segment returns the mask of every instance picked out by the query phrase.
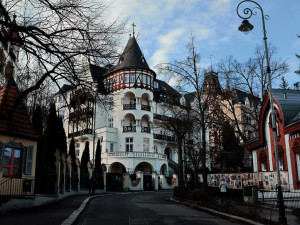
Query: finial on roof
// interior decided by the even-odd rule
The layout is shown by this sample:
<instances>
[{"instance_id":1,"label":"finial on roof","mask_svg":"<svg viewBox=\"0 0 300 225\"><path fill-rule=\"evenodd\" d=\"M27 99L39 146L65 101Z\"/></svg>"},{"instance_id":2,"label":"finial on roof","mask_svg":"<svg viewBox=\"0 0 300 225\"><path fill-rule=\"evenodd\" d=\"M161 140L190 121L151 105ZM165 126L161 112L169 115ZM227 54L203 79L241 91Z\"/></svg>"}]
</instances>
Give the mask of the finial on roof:
<instances>
[{"instance_id":1,"label":"finial on roof","mask_svg":"<svg viewBox=\"0 0 300 225\"><path fill-rule=\"evenodd\" d=\"M211 73L213 71L212 66L212 53L210 56L211 66L210 70L211 68Z\"/></svg>"},{"instance_id":2,"label":"finial on roof","mask_svg":"<svg viewBox=\"0 0 300 225\"><path fill-rule=\"evenodd\" d=\"M134 27L137 26L133 23L135 22L132 23L133 29L133 38L135 34Z\"/></svg>"}]
</instances>

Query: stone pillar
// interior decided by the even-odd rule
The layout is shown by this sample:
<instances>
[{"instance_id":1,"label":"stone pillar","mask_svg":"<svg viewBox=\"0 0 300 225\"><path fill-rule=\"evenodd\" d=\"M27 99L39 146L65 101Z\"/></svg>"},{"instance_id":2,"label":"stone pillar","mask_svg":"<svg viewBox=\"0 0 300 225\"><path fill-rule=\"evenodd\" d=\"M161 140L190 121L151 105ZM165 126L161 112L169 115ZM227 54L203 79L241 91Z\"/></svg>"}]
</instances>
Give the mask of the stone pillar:
<instances>
[{"instance_id":1,"label":"stone pillar","mask_svg":"<svg viewBox=\"0 0 300 225\"><path fill-rule=\"evenodd\" d=\"M164 175L159 175L160 179L159 183L160 181L160 185L161 189L164 189L165 185L165 182Z\"/></svg>"},{"instance_id":2,"label":"stone pillar","mask_svg":"<svg viewBox=\"0 0 300 225\"><path fill-rule=\"evenodd\" d=\"M141 190L145 190L143 188L143 173L141 171L137 171L136 175L137 173L137 176L135 177L140 178L139 189L139 190L143 191Z\"/></svg>"},{"instance_id":3,"label":"stone pillar","mask_svg":"<svg viewBox=\"0 0 300 225\"><path fill-rule=\"evenodd\" d=\"M70 155L69 154L66 161L67 167L67 168L69 171L69 177L66 179L69 179L69 185L70 183L69 187L69 191L73 190L72 189L72 160Z\"/></svg>"},{"instance_id":4,"label":"stone pillar","mask_svg":"<svg viewBox=\"0 0 300 225\"><path fill-rule=\"evenodd\" d=\"M106 191L106 171L103 171L103 177L104 189L102 190Z\"/></svg>"},{"instance_id":5,"label":"stone pillar","mask_svg":"<svg viewBox=\"0 0 300 225\"><path fill-rule=\"evenodd\" d=\"M58 195L60 191L59 190L60 174L61 169L60 166L61 157L59 151L59 149L57 149L55 153L55 157L56 161L55 160L56 176L55 189L55 195L59 196Z\"/></svg>"},{"instance_id":6,"label":"stone pillar","mask_svg":"<svg viewBox=\"0 0 300 225\"><path fill-rule=\"evenodd\" d=\"M78 178L77 191L81 190L80 189L80 162L78 158L76 158L76 162L77 172L77 180Z\"/></svg>"},{"instance_id":7,"label":"stone pillar","mask_svg":"<svg viewBox=\"0 0 300 225\"><path fill-rule=\"evenodd\" d=\"M152 176L152 178L154 190L159 190L158 185L159 183L158 178L159 176L155 173L153 173Z\"/></svg>"}]
</instances>

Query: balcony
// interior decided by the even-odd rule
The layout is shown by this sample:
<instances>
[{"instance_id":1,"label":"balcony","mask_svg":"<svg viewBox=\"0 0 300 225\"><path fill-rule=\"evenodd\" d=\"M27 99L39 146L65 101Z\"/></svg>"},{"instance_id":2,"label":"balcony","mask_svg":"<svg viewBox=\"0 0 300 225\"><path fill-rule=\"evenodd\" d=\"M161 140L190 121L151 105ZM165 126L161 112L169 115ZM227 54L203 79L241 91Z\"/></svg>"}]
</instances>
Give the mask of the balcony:
<instances>
[{"instance_id":1,"label":"balcony","mask_svg":"<svg viewBox=\"0 0 300 225\"><path fill-rule=\"evenodd\" d=\"M76 109L76 111L72 112L71 112L69 116L70 120L73 120L79 118L79 119L81 118L85 118L93 115L93 109L89 107L88 108L84 108Z\"/></svg>"},{"instance_id":2,"label":"balcony","mask_svg":"<svg viewBox=\"0 0 300 225\"><path fill-rule=\"evenodd\" d=\"M123 104L123 110L132 110L136 109L136 104Z\"/></svg>"},{"instance_id":3,"label":"balcony","mask_svg":"<svg viewBox=\"0 0 300 225\"><path fill-rule=\"evenodd\" d=\"M123 132L136 132L136 126L123 126Z\"/></svg>"},{"instance_id":4,"label":"balcony","mask_svg":"<svg viewBox=\"0 0 300 225\"><path fill-rule=\"evenodd\" d=\"M151 109L150 105L141 105L141 110L149 111L150 113Z\"/></svg>"},{"instance_id":5,"label":"balcony","mask_svg":"<svg viewBox=\"0 0 300 225\"><path fill-rule=\"evenodd\" d=\"M76 131L78 132L70 133L68 134L68 138L76 137L88 134L92 134L92 129L83 129L85 130Z\"/></svg>"},{"instance_id":6,"label":"balcony","mask_svg":"<svg viewBox=\"0 0 300 225\"><path fill-rule=\"evenodd\" d=\"M176 142L176 137L172 136L170 136L159 134L153 134L154 139L155 139L171 142Z\"/></svg>"},{"instance_id":7,"label":"balcony","mask_svg":"<svg viewBox=\"0 0 300 225\"><path fill-rule=\"evenodd\" d=\"M162 115L154 113L153 116L153 118L159 120L164 121L168 121L169 117L167 116Z\"/></svg>"},{"instance_id":8,"label":"balcony","mask_svg":"<svg viewBox=\"0 0 300 225\"><path fill-rule=\"evenodd\" d=\"M166 155L164 154L148 152L110 152L106 153L107 157L119 157L126 158L124 157L139 158L154 158L163 159L167 159Z\"/></svg>"},{"instance_id":9,"label":"balcony","mask_svg":"<svg viewBox=\"0 0 300 225\"><path fill-rule=\"evenodd\" d=\"M150 133L151 131L150 127L146 127L142 126L141 128L141 132Z\"/></svg>"}]
</instances>

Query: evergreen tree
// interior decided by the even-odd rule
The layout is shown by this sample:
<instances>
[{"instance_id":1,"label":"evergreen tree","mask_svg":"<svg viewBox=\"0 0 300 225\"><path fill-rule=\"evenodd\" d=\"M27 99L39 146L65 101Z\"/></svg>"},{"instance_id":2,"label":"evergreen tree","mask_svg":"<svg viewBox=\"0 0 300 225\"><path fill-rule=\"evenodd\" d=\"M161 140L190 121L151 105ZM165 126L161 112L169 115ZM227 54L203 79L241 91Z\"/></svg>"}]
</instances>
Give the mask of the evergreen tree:
<instances>
[{"instance_id":1,"label":"evergreen tree","mask_svg":"<svg viewBox=\"0 0 300 225\"><path fill-rule=\"evenodd\" d=\"M220 157L223 168L223 170L226 169L232 171L239 171L243 166L244 150L235 134L235 131L228 121L227 121L223 123L222 128L222 149Z\"/></svg>"},{"instance_id":2,"label":"evergreen tree","mask_svg":"<svg viewBox=\"0 0 300 225\"><path fill-rule=\"evenodd\" d=\"M99 187L102 188L103 188L104 184L103 178L103 174L101 162L101 151L100 140L98 139L97 143L95 159L95 166L96 178L99 183Z\"/></svg>"},{"instance_id":3,"label":"evergreen tree","mask_svg":"<svg viewBox=\"0 0 300 225\"><path fill-rule=\"evenodd\" d=\"M76 159L75 146L75 142L73 137L70 142L69 149L69 154L71 157L73 165L74 166Z\"/></svg>"},{"instance_id":4,"label":"evergreen tree","mask_svg":"<svg viewBox=\"0 0 300 225\"><path fill-rule=\"evenodd\" d=\"M33 126L38 134L41 136L42 136L43 129L43 125L42 112L40 105L37 105L34 110L32 118L32 122Z\"/></svg>"},{"instance_id":5,"label":"evergreen tree","mask_svg":"<svg viewBox=\"0 0 300 225\"><path fill-rule=\"evenodd\" d=\"M50 106L48 117L47 115L45 132L44 133L42 142L42 146L39 159L42 167L40 172L41 174L41 191L44 193L50 193L50 194L54 193L54 187L57 177L55 165L55 152L57 147L56 140L57 135L56 137L57 129L56 131L57 117L55 108L54 104Z\"/></svg>"},{"instance_id":6,"label":"evergreen tree","mask_svg":"<svg viewBox=\"0 0 300 225\"><path fill-rule=\"evenodd\" d=\"M61 151L59 152L67 154L67 144L66 142L67 140L65 132L63 125L63 123L62 118L61 118L57 116L56 124L57 128L56 136L57 144L57 148Z\"/></svg>"},{"instance_id":7,"label":"evergreen tree","mask_svg":"<svg viewBox=\"0 0 300 225\"><path fill-rule=\"evenodd\" d=\"M282 89L289 89L288 85L289 87L289 85L284 76L282 76L281 79L281 84L278 86Z\"/></svg>"},{"instance_id":8,"label":"evergreen tree","mask_svg":"<svg viewBox=\"0 0 300 225\"><path fill-rule=\"evenodd\" d=\"M95 170L97 171L101 170L102 166L101 165L101 150L100 145L100 141L98 138L97 144L95 158Z\"/></svg>"},{"instance_id":9,"label":"evergreen tree","mask_svg":"<svg viewBox=\"0 0 300 225\"><path fill-rule=\"evenodd\" d=\"M87 164L90 160L89 144L88 140L85 145L85 148L82 155L81 162L81 168L86 171L87 169Z\"/></svg>"}]
</instances>

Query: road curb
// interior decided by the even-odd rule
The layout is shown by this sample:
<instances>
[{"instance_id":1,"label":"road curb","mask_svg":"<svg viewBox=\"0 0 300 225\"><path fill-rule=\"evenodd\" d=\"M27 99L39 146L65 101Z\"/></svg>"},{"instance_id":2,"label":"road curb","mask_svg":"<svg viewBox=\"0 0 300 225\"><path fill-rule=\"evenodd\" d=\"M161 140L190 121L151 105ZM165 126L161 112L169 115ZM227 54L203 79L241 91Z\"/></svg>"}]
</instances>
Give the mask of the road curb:
<instances>
[{"instance_id":1,"label":"road curb","mask_svg":"<svg viewBox=\"0 0 300 225\"><path fill-rule=\"evenodd\" d=\"M106 194L104 195L99 195L91 196L85 199L81 204L78 209L73 212L61 225L72 225L78 217L86 207L87 204L91 199L99 197L114 195L112 194Z\"/></svg>"},{"instance_id":2,"label":"road curb","mask_svg":"<svg viewBox=\"0 0 300 225\"><path fill-rule=\"evenodd\" d=\"M182 202L173 198L170 198L171 201L182 204L186 205L192 208L199 209L201 210L210 212L214 214L220 215L224 217L245 222L249 224L258 225L263 225L263 224L247 219L242 217L236 216L221 212L205 207L201 206L197 206L196 204L186 203L188 202Z\"/></svg>"}]
</instances>

